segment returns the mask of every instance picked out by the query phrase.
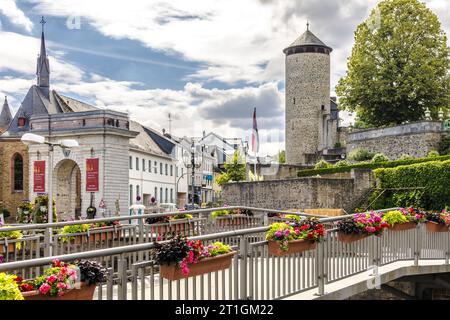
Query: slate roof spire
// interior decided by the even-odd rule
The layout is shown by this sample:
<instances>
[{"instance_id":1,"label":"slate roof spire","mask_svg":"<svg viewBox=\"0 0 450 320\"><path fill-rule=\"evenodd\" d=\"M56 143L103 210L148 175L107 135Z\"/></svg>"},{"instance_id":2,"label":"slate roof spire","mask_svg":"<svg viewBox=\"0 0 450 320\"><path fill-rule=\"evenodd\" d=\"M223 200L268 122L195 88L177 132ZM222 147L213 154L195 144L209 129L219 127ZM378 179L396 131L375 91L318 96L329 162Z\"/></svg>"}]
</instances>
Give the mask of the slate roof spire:
<instances>
[{"instance_id":1,"label":"slate roof spire","mask_svg":"<svg viewBox=\"0 0 450 320\"><path fill-rule=\"evenodd\" d=\"M12 119L12 117L7 99L6 95L5 98L4 102L0 115L0 130L8 128L10 123Z\"/></svg>"},{"instance_id":2,"label":"slate roof spire","mask_svg":"<svg viewBox=\"0 0 450 320\"><path fill-rule=\"evenodd\" d=\"M327 49L330 53L332 50L332 48L328 46L324 43L315 35L311 32L309 28L310 24L308 20L307 24L307 28L305 32L299 37L290 45L282 51L286 54L290 51L289 49L303 48L310 47L319 47Z\"/></svg>"},{"instance_id":3,"label":"slate roof spire","mask_svg":"<svg viewBox=\"0 0 450 320\"><path fill-rule=\"evenodd\" d=\"M42 25L41 44L40 53L37 60L37 73L36 71L37 79L37 84L48 99L49 96L49 90L50 82L49 84L50 76L50 71L49 62L46 51L44 31L44 26L46 22L43 16L40 22Z\"/></svg>"}]
</instances>

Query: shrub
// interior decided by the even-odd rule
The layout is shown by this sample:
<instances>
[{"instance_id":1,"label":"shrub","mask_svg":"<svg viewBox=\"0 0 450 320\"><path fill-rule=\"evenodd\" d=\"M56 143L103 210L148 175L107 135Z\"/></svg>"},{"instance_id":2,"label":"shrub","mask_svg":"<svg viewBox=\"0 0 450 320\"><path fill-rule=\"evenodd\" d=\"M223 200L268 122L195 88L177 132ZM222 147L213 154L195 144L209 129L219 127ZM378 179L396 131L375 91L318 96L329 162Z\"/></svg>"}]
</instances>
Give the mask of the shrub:
<instances>
[{"instance_id":1,"label":"shrub","mask_svg":"<svg viewBox=\"0 0 450 320\"><path fill-rule=\"evenodd\" d=\"M76 262L76 264L80 270L81 277L81 281L85 282L89 285L94 285L98 283L105 282L108 272L106 268L96 261L82 260Z\"/></svg>"},{"instance_id":2,"label":"shrub","mask_svg":"<svg viewBox=\"0 0 450 320\"><path fill-rule=\"evenodd\" d=\"M378 153L374 155L371 161L375 163L382 162L390 161L389 160L389 158L382 153Z\"/></svg>"},{"instance_id":3,"label":"shrub","mask_svg":"<svg viewBox=\"0 0 450 320\"><path fill-rule=\"evenodd\" d=\"M407 154L402 154L400 158L398 159L401 160L412 160L415 158Z\"/></svg>"},{"instance_id":4,"label":"shrub","mask_svg":"<svg viewBox=\"0 0 450 320\"><path fill-rule=\"evenodd\" d=\"M340 142L336 142L333 147L336 148L342 148L342 143Z\"/></svg>"},{"instance_id":5,"label":"shrub","mask_svg":"<svg viewBox=\"0 0 450 320\"><path fill-rule=\"evenodd\" d=\"M381 168L374 171L375 178L378 180L378 187L382 189L411 188L424 188L405 192L401 190L397 191L387 192L383 205L389 207L405 207L409 206L408 201L414 201L416 207L425 208L433 210L441 210L450 204L450 190L449 186L450 176L450 160L441 162L439 161L433 161L405 166L401 166L394 168Z\"/></svg>"},{"instance_id":6,"label":"shrub","mask_svg":"<svg viewBox=\"0 0 450 320\"><path fill-rule=\"evenodd\" d=\"M346 160L341 160L335 163L337 164L333 165L336 167L345 167L350 165L350 163Z\"/></svg>"},{"instance_id":7,"label":"shrub","mask_svg":"<svg viewBox=\"0 0 450 320\"><path fill-rule=\"evenodd\" d=\"M438 151L433 150L429 152L428 151L427 157L432 158L439 157L440 155Z\"/></svg>"},{"instance_id":8,"label":"shrub","mask_svg":"<svg viewBox=\"0 0 450 320\"><path fill-rule=\"evenodd\" d=\"M347 157L351 160L360 162L361 161L371 160L374 156L375 155L374 153L367 150L365 149L360 148L352 150Z\"/></svg>"},{"instance_id":9,"label":"shrub","mask_svg":"<svg viewBox=\"0 0 450 320\"><path fill-rule=\"evenodd\" d=\"M332 165L323 159L316 163L316 164L314 168L317 169L329 168L333 166Z\"/></svg>"},{"instance_id":10,"label":"shrub","mask_svg":"<svg viewBox=\"0 0 450 320\"><path fill-rule=\"evenodd\" d=\"M19 289L18 284L16 281L17 277L16 275L9 275L5 273L0 273L0 300L24 300L24 299Z\"/></svg>"},{"instance_id":11,"label":"shrub","mask_svg":"<svg viewBox=\"0 0 450 320\"><path fill-rule=\"evenodd\" d=\"M442 140L439 145L439 153L442 155L450 155L450 136L447 137L443 139Z\"/></svg>"},{"instance_id":12,"label":"shrub","mask_svg":"<svg viewBox=\"0 0 450 320\"><path fill-rule=\"evenodd\" d=\"M387 223L382 221L382 213L376 213L372 212L370 213L362 213L356 214L351 217L337 222L338 230L346 234L356 234L381 235L383 231L388 225Z\"/></svg>"}]
</instances>

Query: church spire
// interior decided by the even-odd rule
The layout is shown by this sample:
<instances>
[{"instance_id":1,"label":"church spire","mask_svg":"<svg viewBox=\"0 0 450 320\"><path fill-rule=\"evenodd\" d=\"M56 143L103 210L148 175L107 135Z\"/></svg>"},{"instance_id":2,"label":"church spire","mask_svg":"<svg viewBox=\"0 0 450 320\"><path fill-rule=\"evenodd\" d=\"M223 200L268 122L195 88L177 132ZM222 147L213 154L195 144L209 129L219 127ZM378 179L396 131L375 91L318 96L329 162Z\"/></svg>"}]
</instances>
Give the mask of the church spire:
<instances>
[{"instance_id":1,"label":"church spire","mask_svg":"<svg viewBox=\"0 0 450 320\"><path fill-rule=\"evenodd\" d=\"M12 119L12 117L7 99L6 95L5 98L4 102L0 115L0 132L1 132L7 129Z\"/></svg>"},{"instance_id":2,"label":"church spire","mask_svg":"<svg viewBox=\"0 0 450 320\"><path fill-rule=\"evenodd\" d=\"M49 62L46 51L44 31L44 26L46 22L43 16L40 22L42 25L41 44L40 53L37 60L37 84L41 89L44 94L49 98L49 89L50 83L49 85L50 73Z\"/></svg>"}]
</instances>

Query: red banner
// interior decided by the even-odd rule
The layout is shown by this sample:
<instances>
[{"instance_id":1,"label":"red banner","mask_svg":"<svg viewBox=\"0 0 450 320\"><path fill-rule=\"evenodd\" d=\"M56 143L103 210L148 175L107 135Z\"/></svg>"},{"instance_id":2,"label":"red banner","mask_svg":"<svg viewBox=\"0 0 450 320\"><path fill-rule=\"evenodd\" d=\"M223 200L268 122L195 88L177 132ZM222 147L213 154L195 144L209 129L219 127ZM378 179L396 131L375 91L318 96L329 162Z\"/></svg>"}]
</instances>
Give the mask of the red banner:
<instances>
[{"instance_id":1,"label":"red banner","mask_svg":"<svg viewBox=\"0 0 450 320\"><path fill-rule=\"evenodd\" d=\"M34 181L33 185L34 187L33 189L35 193L44 193L45 191L45 161L34 161L34 166L33 171Z\"/></svg>"},{"instance_id":2,"label":"red banner","mask_svg":"<svg viewBox=\"0 0 450 320\"><path fill-rule=\"evenodd\" d=\"M86 160L86 191L89 192L95 192L99 191L99 159L97 158L91 158Z\"/></svg>"}]
</instances>

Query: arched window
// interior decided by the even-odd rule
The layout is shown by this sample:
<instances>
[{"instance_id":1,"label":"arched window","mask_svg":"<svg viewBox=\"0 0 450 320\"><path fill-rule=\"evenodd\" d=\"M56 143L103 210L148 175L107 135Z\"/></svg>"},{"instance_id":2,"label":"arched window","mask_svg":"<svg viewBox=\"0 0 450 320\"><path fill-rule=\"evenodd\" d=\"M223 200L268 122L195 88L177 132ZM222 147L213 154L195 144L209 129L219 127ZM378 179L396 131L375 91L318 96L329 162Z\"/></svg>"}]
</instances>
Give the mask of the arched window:
<instances>
[{"instance_id":1,"label":"arched window","mask_svg":"<svg viewBox=\"0 0 450 320\"><path fill-rule=\"evenodd\" d=\"M130 205L134 204L133 203L133 185L130 184L129 189L129 194L130 192L129 197Z\"/></svg>"},{"instance_id":2,"label":"arched window","mask_svg":"<svg viewBox=\"0 0 450 320\"><path fill-rule=\"evenodd\" d=\"M12 185L13 187L13 191L23 191L23 156L18 153L17 153L13 156L12 161L12 175L13 181Z\"/></svg>"}]
</instances>

